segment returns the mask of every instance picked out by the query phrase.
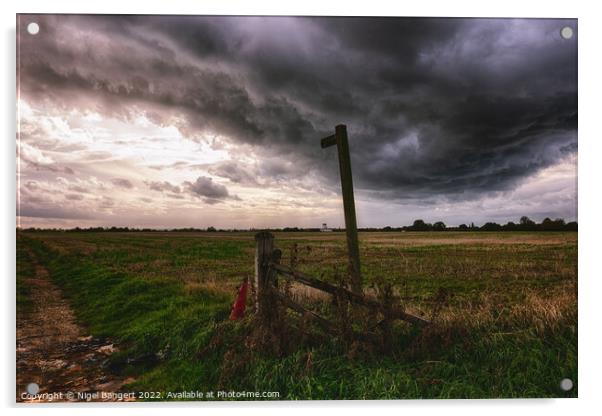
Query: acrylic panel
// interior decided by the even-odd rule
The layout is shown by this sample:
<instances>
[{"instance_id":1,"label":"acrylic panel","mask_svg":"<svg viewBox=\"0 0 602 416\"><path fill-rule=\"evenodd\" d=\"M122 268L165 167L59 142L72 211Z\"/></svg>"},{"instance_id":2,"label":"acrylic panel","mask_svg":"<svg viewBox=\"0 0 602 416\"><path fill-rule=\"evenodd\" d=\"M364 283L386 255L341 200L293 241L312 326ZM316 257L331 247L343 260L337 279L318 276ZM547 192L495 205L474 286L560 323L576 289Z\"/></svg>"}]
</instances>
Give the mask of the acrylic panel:
<instances>
[{"instance_id":1,"label":"acrylic panel","mask_svg":"<svg viewBox=\"0 0 602 416\"><path fill-rule=\"evenodd\" d=\"M16 398L17 402L299 400L577 397L577 19L136 15L21 14L17 16L17 153Z\"/></svg>"}]
</instances>

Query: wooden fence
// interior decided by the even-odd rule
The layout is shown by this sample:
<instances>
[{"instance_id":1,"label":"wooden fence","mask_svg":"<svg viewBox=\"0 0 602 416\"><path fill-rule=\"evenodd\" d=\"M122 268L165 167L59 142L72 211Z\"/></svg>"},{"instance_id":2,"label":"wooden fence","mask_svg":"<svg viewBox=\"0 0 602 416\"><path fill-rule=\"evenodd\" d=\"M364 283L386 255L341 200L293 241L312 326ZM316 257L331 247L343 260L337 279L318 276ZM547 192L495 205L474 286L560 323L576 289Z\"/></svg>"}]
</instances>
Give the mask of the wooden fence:
<instances>
[{"instance_id":1,"label":"wooden fence","mask_svg":"<svg viewBox=\"0 0 602 416\"><path fill-rule=\"evenodd\" d=\"M391 321L400 319L419 326L426 325L429 321L405 312L403 308L390 302L384 303L363 294L359 249L359 243L355 208L350 153L346 125L336 125L334 134L321 140L322 149L333 146L337 147L344 211L346 239L349 263L349 274L351 290L333 285L280 264L281 250L274 248L274 236L266 231L256 233L255 278L254 284L256 299L256 311L263 320L268 321L275 319L279 309L277 304L279 303L313 321L329 333L337 334L341 331L336 324L306 308L278 289L278 278L299 283L327 293L332 296L336 304L347 303L364 307L382 316L382 320L376 325L382 328L390 327ZM369 333L354 334L358 337L373 338L375 334Z\"/></svg>"},{"instance_id":2,"label":"wooden fence","mask_svg":"<svg viewBox=\"0 0 602 416\"><path fill-rule=\"evenodd\" d=\"M325 331L331 334L340 334L340 328L334 323L301 305L279 289L279 278L311 287L331 295L336 300L367 308L371 311L382 315L382 320L376 325L385 326L394 320L403 320L415 325L424 326L430 322L406 312L400 305L386 304L372 297L342 287L336 286L288 267L280 263L281 251L274 247L274 237L272 233L263 231L256 234L255 277L256 312L264 319L268 321L278 318L274 315L278 312L276 302L298 313L318 325ZM355 333L355 337L371 339L375 338L375 334L370 332Z\"/></svg>"}]
</instances>

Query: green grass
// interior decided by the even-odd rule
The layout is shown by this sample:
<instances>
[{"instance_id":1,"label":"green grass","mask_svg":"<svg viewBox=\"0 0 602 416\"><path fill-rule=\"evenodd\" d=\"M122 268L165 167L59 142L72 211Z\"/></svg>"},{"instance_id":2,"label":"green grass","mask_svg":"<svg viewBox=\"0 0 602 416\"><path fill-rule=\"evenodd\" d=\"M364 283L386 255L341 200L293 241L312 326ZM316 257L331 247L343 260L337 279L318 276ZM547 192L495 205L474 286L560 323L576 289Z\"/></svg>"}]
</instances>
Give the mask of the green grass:
<instances>
[{"instance_id":1,"label":"green grass","mask_svg":"<svg viewBox=\"0 0 602 416\"><path fill-rule=\"evenodd\" d=\"M36 246L40 247L42 243L38 241L27 241L27 244L24 244L22 239L18 236L16 250L16 311L17 317L30 312L32 308L31 291L26 280L35 277L35 262L32 256L32 251L31 246Z\"/></svg>"},{"instance_id":2,"label":"green grass","mask_svg":"<svg viewBox=\"0 0 602 416\"><path fill-rule=\"evenodd\" d=\"M385 280L395 284L410 309L429 318L435 309L434 296L443 287L450 293L437 318L438 325L420 334L403 324L395 327L396 340L391 354L382 354L365 346L345 346L335 340L301 342L281 356L248 348L251 320L232 323L226 320L236 287L245 276L252 276L254 242L252 233L156 233L98 233L21 233L17 241L19 279L32 271L28 253L34 253L69 298L79 318L95 336L108 337L118 342L122 350L112 358L115 371L134 376L133 390L171 392L186 390L278 391L281 399L362 399L536 397L577 397L577 388L563 393L557 386L564 376L577 382L577 334L575 289L577 252L576 233L360 233L363 272L367 286ZM284 251L283 263L290 262L294 250L298 269L334 281L334 270L345 270L344 234L277 233L276 245ZM159 354L163 360L143 359L128 365L128 358L153 357Z\"/></svg>"}]
</instances>

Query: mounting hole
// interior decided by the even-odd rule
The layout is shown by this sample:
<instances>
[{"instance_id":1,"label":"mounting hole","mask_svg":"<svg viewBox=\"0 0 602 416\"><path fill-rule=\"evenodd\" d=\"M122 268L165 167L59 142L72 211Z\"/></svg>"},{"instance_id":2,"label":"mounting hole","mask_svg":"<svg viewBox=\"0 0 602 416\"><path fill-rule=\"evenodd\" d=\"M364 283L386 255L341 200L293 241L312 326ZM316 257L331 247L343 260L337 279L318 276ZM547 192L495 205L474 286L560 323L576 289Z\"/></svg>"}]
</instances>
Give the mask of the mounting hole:
<instances>
[{"instance_id":1,"label":"mounting hole","mask_svg":"<svg viewBox=\"0 0 602 416\"><path fill-rule=\"evenodd\" d=\"M38 384L36 383L29 383L26 387L27 394L34 395L38 393L40 389Z\"/></svg>"},{"instance_id":2,"label":"mounting hole","mask_svg":"<svg viewBox=\"0 0 602 416\"><path fill-rule=\"evenodd\" d=\"M562 38L567 40L572 38L573 36L573 30L571 27L567 26L566 26L561 29L560 34Z\"/></svg>"},{"instance_id":3,"label":"mounting hole","mask_svg":"<svg viewBox=\"0 0 602 416\"><path fill-rule=\"evenodd\" d=\"M32 35L34 35L38 34L40 29L39 25L36 22L32 22L27 25L27 32Z\"/></svg>"},{"instance_id":4,"label":"mounting hole","mask_svg":"<svg viewBox=\"0 0 602 416\"><path fill-rule=\"evenodd\" d=\"M573 387L573 382L572 380L568 378L565 378L561 380L560 384L560 388L564 391L570 391Z\"/></svg>"}]
</instances>

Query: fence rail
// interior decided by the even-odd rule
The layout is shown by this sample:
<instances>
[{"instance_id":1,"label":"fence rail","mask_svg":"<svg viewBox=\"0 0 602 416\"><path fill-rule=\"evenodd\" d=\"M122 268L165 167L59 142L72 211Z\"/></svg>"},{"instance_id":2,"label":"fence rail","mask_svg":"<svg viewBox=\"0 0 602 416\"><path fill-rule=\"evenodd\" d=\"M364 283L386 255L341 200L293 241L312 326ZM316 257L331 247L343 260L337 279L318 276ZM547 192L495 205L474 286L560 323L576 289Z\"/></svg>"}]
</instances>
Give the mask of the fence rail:
<instances>
[{"instance_id":1,"label":"fence rail","mask_svg":"<svg viewBox=\"0 0 602 416\"><path fill-rule=\"evenodd\" d=\"M391 319L401 319L417 325L425 325L429 323L427 320L407 313L399 307L393 306L388 308L378 301L367 296L358 294L341 287L332 285L300 272L283 265L271 262L268 266L285 278L289 279L328 293L335 296L344 297L347 301L367 307L387 315Z\"/></svg>"},{"instance_id":2,"label":"fence rail","mask_svg":"<svg viewBox=\"0 0 602 416\"><path fill-rule=\"evenodd\" d=\"M274 318L273 314L277 313L277 308L274 307L274 301L279 302L286 307L302 315L318 325L325 331L332 334L339 334L340 330L336 324L297 303L287 295L278 289L278 277L299 283L330 294L336 299L365 307L374 312L382 314L383 318L375 327L382 326L394 320L403 320L417 326L429 325L429 321L406 312L400 305L387 305L369 296L349 290L343 287L333 285L284 265L280 264L281 251L274 247L274 236L268 232L260 232L255 237L256 241L255 288L257 311L264 319L270 320ZM356 338L373 339L377 337L374 332L354 333Z\"/></svg>"}]
</instances>

